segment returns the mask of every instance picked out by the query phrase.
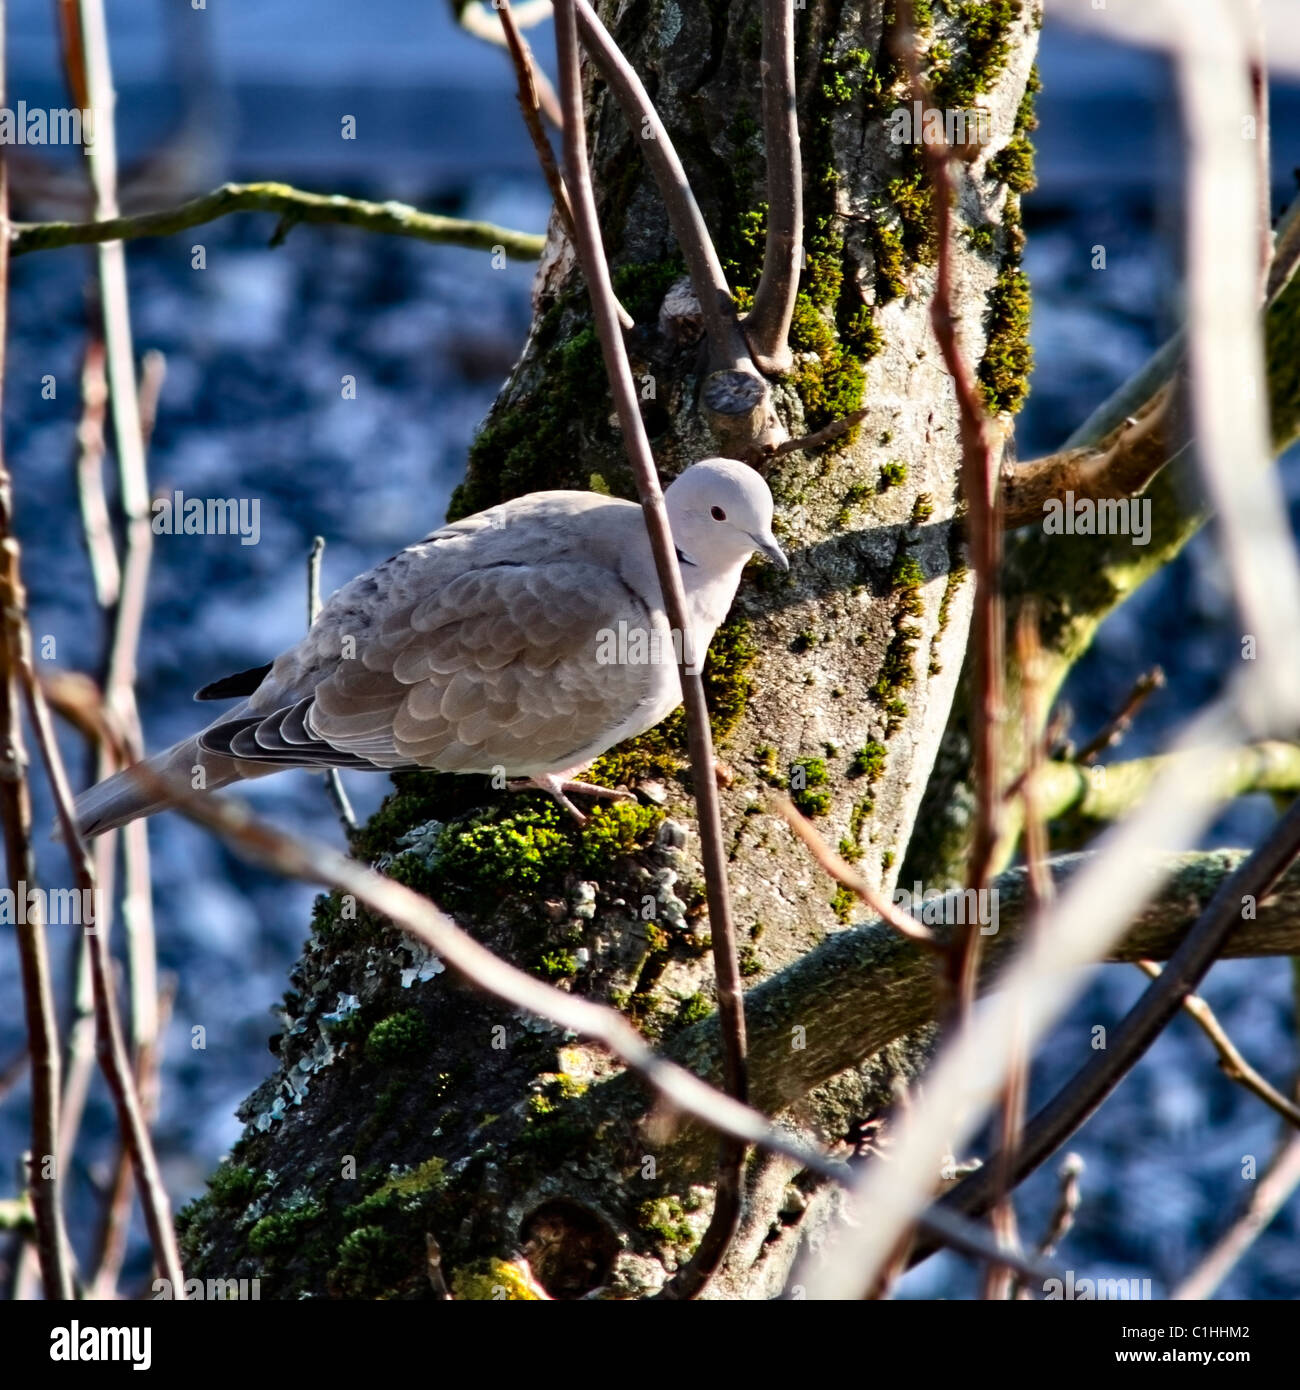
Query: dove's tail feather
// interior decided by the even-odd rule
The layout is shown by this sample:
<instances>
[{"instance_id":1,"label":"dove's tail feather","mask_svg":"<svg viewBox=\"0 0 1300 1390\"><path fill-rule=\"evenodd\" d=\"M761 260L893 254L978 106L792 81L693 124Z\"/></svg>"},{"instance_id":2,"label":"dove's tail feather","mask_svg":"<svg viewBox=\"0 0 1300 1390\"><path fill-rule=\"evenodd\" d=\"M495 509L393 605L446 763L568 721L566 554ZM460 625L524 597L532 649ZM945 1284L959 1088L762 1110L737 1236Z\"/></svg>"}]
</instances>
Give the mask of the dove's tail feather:
<instances>
[{"instance_id":1,"label":"dove's tail feather","mask_svg":"<svg viewBox=\"0 0 1300 1390\"><path fill-rule=\"evenodd\" d=\"M76 799L75 814L82 835L88 839L165 808L174 802L153 781L128 768L111 776L83 793ZM180 782L182 786L195 786L195 769L202 768L202 790L215 790L247 776L256 776L272 769L256 764L241 764L236 760L200 751L197 738L189 738L147 760L146 764L155 775Z\"/></svg>"}]
</instances>

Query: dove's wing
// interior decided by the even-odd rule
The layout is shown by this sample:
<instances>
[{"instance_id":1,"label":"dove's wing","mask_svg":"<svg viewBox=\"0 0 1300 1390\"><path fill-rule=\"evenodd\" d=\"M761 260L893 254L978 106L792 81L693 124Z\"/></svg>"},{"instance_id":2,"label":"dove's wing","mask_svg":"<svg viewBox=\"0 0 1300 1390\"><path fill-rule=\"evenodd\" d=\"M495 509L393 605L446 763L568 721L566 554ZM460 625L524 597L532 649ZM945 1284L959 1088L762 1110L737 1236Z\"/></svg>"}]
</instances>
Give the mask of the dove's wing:
<instances>
[{"instance_id":1,"label":"dove's wing","mask_svg":"<svg viewBox=\"0 0 1300 1390\"><path fill-rule=\"evenodd\" d=\"M499 767L514 776L571 768L661 720L681 696L668 642L661 663L605 661L621 622L631 629L666 631L666 621L606 566L570 560L549 564L497 564L465 571L423 598L397 606L357 638L353 658L338 657L319 671L313 692L264 713L246 706L199 736L204 750L266 763L376 767L421 766L456 772L487 772Z\"/></svg>"}]
</instances>

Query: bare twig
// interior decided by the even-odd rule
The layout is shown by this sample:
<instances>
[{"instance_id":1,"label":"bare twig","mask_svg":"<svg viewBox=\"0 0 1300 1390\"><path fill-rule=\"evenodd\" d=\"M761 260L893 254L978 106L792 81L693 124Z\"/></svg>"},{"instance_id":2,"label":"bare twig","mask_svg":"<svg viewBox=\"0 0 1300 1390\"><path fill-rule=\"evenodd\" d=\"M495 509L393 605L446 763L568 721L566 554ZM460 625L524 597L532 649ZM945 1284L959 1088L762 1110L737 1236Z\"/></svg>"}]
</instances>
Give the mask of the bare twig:
<instances>
[{"instance_id":1,"label":"bare twig","mask_svg":"<svg viewBox=\"0 0 1300 1390\"><path fill-rule=\"evenodd\" d=\"M760 69L768 202L764 263L752 307L742 325L758 368L769 374L788 371L793 361L788 339L800 277L803 232L802 177L796 99L793 0L763 0L762 52Z\"/></svg>"},{"instance_id":2,"label":"bare twig","mask_svg":"<svg viewBox=\"0 0 1300 1390\"><path fill-rule=\"evenodd\" d=\"M1209 1299L1252 1243L1266 1228L1300 1183L1300 1134L1291 1134L1262 1177L1253 1187L1246 1208L1206 1254L1199 1265L1168 1295L1174 1301L1199 1301Z\"/></svg>"},{"instance_id":3,"label":"bare twig","mask_svg":"<svg viewBox=\"0 0 1300 1390\"><path fill-rule=\"evenodd\" d=\"M700 307L710 351L710 364L714 369L753 370L749 350L740 329L724 271L678 155L637 73L616 45L587 0L576 0L576 19L584 46L617 100L652 171L690 275ZM573 134L568 129L569 114L566 107L565 120L566 140ZM574 196L570 171L570 193Z\"/></svg>"},{"instance_id":4,"label":"bare twig","mask_svg":"<svg viewBox=\"0 0 1300 1390\"><path fill-rule=\"evenodd\" d=\"M1118 744L1127 732L1137 714L1153 693L1165 687L1166 678L1162 668L1156 665L1139 677L1117 713L1075 756L1074 761L1083 766L1092 764L1101 753Z\"/></svg>"},{"instance_id":5,"label":"bare twig","mask_svg":"<svg viewBox=\"0 0 1300 1390\"><path fill-rule=\"evenodd\" d=\"M320 568L325 546L324 537L315 536L308 557L307 580L307 616L309 629L321 609ZM345 830L350 833L357 829L356 818L342 781L341 772L336 768L328 768L324 775L327 792L337 811Z\"/></svg>"},{"instance_id":6,"label":"bare twig","mask_svg":"<svg viewBox=\"0 0 1300 1390\"><path fill-rule=\"evenodd\" d=\"M110 240L97 246L98 276L109 391L126 539L117 604L113 614L104 683L106 700L137 751L143 742L135 693L136 663L153 541L142 413L131 328L124 245ZM118 216L118 166L113 112L115 97L103 0L69 0L62 12L65 22L65 64L72 89L100 114L94 143L87 152L97 222L110 221ZM124 833L127 874L122 910L126 935L130 988L130 1035L136 1051L153 1047L157 1026L156 954L150 896L147 826L140 820ZM150 361L150 394L155 404L164 371L161 357Z\"/></svg>"},{"instance_id":7,"label":"bare twig","mask_svg":"<svg viewBox=\"0 0 1300 1390\"><path fill-rule=\"evenodd\" d=\"M560 0L556 7L556 30L564 127L567 180L573 202L577 249L593 304L593 314L628 456L636 480L671 628L683 634L678 668L683 692L713 948L719 1009L726 1041L725 1081L728 1094L742 1104L748 1096L743 997L728 885L710 722L702 684L684 638L693 628L657 472L638 407L637 396L614 308L608 268L602 245L588 163L577 44L578 11L583 0ZM692 1260L675 1278L668 1289L680 1297L700 1292L724 1259L739 1220L745 1145L727 1140L725 1144L712 1220Z\"/></svg>"},{"instance_id":8,"label":"bare twig","mask_svg":"<svg viewBox=\"0 0 1300 1390\"><path fill-rule=\"evenodd\" d=\"M130 1153L154 1256L163 1275L171 1281L174 1297L184 1297L184 1286L168 1196L159 1171L132 1070L118 1012L106 934L98 930L87 932L94 985L97 1040L100 1062L114 1102L119 1129ZM95 865L78 832L73 799L48 708L29 656L21 662L20 672L27 706L55 799L61 830L84 902L96 901Z\"/></svg>"},{"instance_id":9,"label":"bare twig","mask_svg":"<svg viewBox=\"0 0 1300 1390\"><path fill-rule=\"evenodd\" d=\"M1021 791L1024 810L1024 839L1030 909L1029 916L1030 932L1038 929L1054 893L1048 860L1049 846L1046 826L1035 796L1034 774L1044 755L1038 732L1044 720L1041 649L1038 642L1037 621L1032 609L1025 609L1016 628L1016 648L1023 675L1021 694L1022 735L1026 742L1027 773ZM1019 1243L1012 1189L1012 1159L1019 1146L1027 1104L1029 1055L1024 1042L1023 1018L1017 1012L1010 1021L1015 1037L1002 1097L1000 1140L1000 1159L995 1176L997 1187L991 1222L1001 1245L1015 1248ZM1013 1293L1013 1285L1006 1270L990 1267L985 1278L985 1298L1004 1299Z\"/></svg>"},{"instance_id":10,"label":"bare twig","mask_svg":"<svg viewBox=\"0 0 1300 1390\"><path fill-rule=\"evenodd\" d=\"M236 212L272 212L282 217L274 245L296 223L347 225L372 232L490 252L499 247L511 259L536 261L544 246L544 237L490 224L427 213L393 200L382 203L303 191L281 183L266 182L250 184L230 183L170 209L91 222L49 222L10 225L11 254L21 256L38 250L174 234Z\"/></svg>"},{"instance_id":11,"label":"bare twig","mask_svg":"<svg viewBox=\"0 0 1300 1390\"><path fill-rule=\"evenodd\" d=\"M132 1162L130 1146L120 1137L112 1177L108 1186L97 1244L98 1253L94 1273L89 1282L92 1298L111 1299L116 1296L117 1283L127 1250L131 1214ZM163 985L158 1008L159 1029L156 1044L141 1049L136 1060L136 1079L143 1115L147 1124L152 1125L156 1118L159 1096L159 1073L161 1058L161 1040L169 1021L175 994L175 978L171 978Z\"/></svg>"},{"instance_id":12,"label":"bare twig","mask_svg":"<svg viewBox=\"0 0 1300 1390\"><path fill-rule=\"evenodd\" d=\"M572 209L567 190L540 118L542 107L540 82L545 79L536 65L529 47L518 30L509 0L494 0L507 48L516 72L518 101L525 125L552 197L559 221L571 243L575 240ZM625 332L635 326L632 317L616 299L616 310L621 327ZM558 127L563 126L557 103L551 121ZM547 87L552 103L556 103L555 95Z\"/></svg>"},{"instance_id":13,"label":"bare twig","mask_svg":"<svg viewBox=\"0 0 1300 1390\"><path fill-rule=\"evenodd\" d=\"M71 1255L63 1222L59 1135L60 1060L57 1027L43 920L38 910L15 926L31 1068L31 1151L27 1181L36 1229L36 1242L46 1297L67 1300L73 1295ZM11 535L13 512L12 479L0 453L0 557L3 561L3 618L0 625L0 799L10 890L20 899L36 881L31 835L31 805L19 702L21 650L24 639L21 588L17 581L18 545ZM7 161L0 159L0 388L4 379L4 346L7 336L8 296L9 194ZM5 4L0 0L0 102L5 88Z\"/></svg>"},{"instance_id":14,"label":"bare twig","mask_svg":"<svg viewBox=\"0 0 1300 1390\"><path fill-rule=\"evenodd\" d=\"M1003 625L999 575L1002 550L996 490L999 443L982 403L973 374L958 345L953 304L953 242L954 162L945 140L922 145L934 193L938 255L936 283L931 306L931 323L954 387L959 413L962 454L962 485L967 504L970 551L975 580L972 632L976 694L974 767L976 787L976 810L967 882L977 893L986 891L999 838L1002 810L999 759L1003 697L1002 637ZM954 960L952 979L963 1012L973 1000L982 936L974 926L967 927ZM914 91L925 107L932 105L929 89L920 71L911 12L903 0L907 22L899 41Z\"/></svg>"},{"instance_id":15,"label":"bare twig","mask_svg":"<svg viewBox=\"0 0 1300 1390\"><path fill-rule=\"evenodd\" d=\"M764 460L779 458L796 451L810 451L821 448L847 433L859 424L870 414L870 408L864 408L831 422L818 431L778 443L770 443L753 451L750 461L760 463Z\"/></svg>"},{"instance_id":16,"label":"bare twig","mask_svg":"<svg viewBox=\"0 0 1300 1390\"><path fill-rule=\"evenodd\" d=\"M1019 1181L1038 1166L1089 1117L1142 1056L1196 988L1232 933L1241 927L1244 900L1262 901L1300 850L1300 802L1299 798L1256 852L1222 886L1164 968L1117 1027L1110 1031L1107 1049L1094 1055L1026 1126L1022 1143L1013 1163L1014 1181ZM945 1196L943 1203L974 1218L987 1209L994 1195L989 1176L992 1162Z\"/></svg>"},{"instance_id":17,"label":"bare twig","mask_svg":"<svg viewBox=\"0 0 1300 1390\"><path fill-rule=\"evenodd\" d=\"M1206 1001L1197 994L1188 994L1182 1001L1182 1007L1198 1024L1217 1052L1221 1069L1227 1077L1237 1082L1276 1111L1290 1125L1300 1128L1300 1106L1289 1099L1262 1076L1242 1055ZM1159 979L1163 968L1150 960L1136 962L1138 968L1152 980Z\"/></svg>"},{"instance_id":18,"label":"bare twig","mask_svg":"<svg viewBox=\"0 0 1300 1390\"><path fill-rule=\"evenodd\" d=\"M509 0L500 0L496 9L509 53L515 69L518 88L518 101L525 124L566 234L573 239L572 211L565 186L548 137L541 123L540 73L534 61L530 48L518 29ZM557 126L561 124L557 105L552 120Z\"/></svg>"},{"instance_id":19,"label":"bare twig","mask_svg":"<svg viewBox=\"0 0 1300 1390\"><path fill-rule=\"evenodd\" d=\"M924 924L897 906L886 896L873 887L846 861L829 846L810 821L798 811L787 797L773 794L770 798L772 804L792 830L810 851L821 868L835 881L856 894L864 904L901 935L946 959L947 947L937 940Z\"/></svg>"},{"instance_id":20,"label":"bare twig","mask_svg":"<svg viewBox=\"0 0 1300 1390\"><path fill-rule=\"evenodd\" d=\"M116 603L120 587L120 572L103 480L103 464L105 448L104 424L108 396L102 339L96 330L87 341L81 376L82 413L77 433L76 477L84 531L96 599L102 608Z\"/></svg>"}]
</instances>

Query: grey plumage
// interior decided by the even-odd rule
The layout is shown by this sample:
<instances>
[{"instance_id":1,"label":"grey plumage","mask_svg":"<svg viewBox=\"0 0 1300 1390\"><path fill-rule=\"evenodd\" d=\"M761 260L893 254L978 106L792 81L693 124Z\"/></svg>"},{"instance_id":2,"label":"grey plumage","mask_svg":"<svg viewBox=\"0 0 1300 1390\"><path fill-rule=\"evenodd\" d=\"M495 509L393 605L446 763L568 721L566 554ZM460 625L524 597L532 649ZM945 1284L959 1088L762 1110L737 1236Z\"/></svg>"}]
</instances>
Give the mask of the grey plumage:
<instances>
[{"instance_id":1,"label":"grey plumage","mask_svg":"<svg viewBox=\"0 0 1300 1390\"><path fill-rule=\"evenodd\" d=\"M576 770L610 747L659 723L682 699L670 634L640 506L593 493L555 491L530 494L441 528L344 586L325 605L307 635L260 674L257 668L204 687L201 698L247 693L244 700L196 735L150 760L156 770L210 790L288 767L391 769L416 766L461 773L502 771L555 788L556 775ZM756 549L786 564L771 531L772 498L760 476L736 461L714 459L690 467L667 489L665 501L682 564L695 651L702 655L733 599L744 563ZM83 833L95 835L166 804L128 771L95 786L76 802ZM662 660L604 660L601 646L619 628L658 639Z\"/></svg>"}]
</instances>

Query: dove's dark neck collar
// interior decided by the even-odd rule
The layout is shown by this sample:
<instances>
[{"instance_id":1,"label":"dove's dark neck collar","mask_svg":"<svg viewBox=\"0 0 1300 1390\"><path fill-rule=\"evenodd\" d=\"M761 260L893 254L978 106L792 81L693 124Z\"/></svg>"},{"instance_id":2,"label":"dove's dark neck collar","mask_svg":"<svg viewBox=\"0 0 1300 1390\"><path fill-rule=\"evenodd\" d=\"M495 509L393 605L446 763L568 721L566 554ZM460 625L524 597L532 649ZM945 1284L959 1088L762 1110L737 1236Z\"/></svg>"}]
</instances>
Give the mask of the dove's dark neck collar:
<instances>
[{"instance_id":1,"label":"dove's dark neck collar","mask_svg":"<svg viewBox=\"0 0 1300 1390\"><path fill-rule=\"evenodd\" d=\"M680 565L697 566L697 562L683 551L680 547L676 547L676 555Z\"/></svg>"}]
</instances>

